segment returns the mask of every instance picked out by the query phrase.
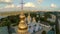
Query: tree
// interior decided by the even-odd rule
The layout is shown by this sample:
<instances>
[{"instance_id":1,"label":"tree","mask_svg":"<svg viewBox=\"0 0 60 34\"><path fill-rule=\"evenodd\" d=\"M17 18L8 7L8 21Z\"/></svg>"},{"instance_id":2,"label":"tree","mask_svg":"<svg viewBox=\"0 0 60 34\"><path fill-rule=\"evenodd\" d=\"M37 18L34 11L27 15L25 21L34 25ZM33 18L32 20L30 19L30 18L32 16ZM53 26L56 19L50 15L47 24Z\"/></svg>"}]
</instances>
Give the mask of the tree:
<instances>
[{"instance_id":1,"label":"tree","mask_svg":"<svg viewBox=\"0 0 60 34\"><path fill-rule=\"evenodd\" d=\"M46 22L48 17L49 19L51 17L50 13L46 12L44 15L44 19Z\"/></svg>"},{"instance_id":2,"label":"tree","mask_svg":"<svg viewBox=\"0 0 60 34\"><path fill-rule=\"evenodd\" d=\"M42 34L46 34L46 31L43 31Z\"/></svg>"},{"instance_id":3,"label":"tree","mask_svg":"<svg viewBox=\"0 0 60 34\"><path fill-rule=\"evenodd\" d=\"M59 27L58 18L58 14L56 12L55 16L56 14L56 22L55 20L56 24L55 22L56 26L56 34L59 34Z\"/></svg>"}]
</instances>

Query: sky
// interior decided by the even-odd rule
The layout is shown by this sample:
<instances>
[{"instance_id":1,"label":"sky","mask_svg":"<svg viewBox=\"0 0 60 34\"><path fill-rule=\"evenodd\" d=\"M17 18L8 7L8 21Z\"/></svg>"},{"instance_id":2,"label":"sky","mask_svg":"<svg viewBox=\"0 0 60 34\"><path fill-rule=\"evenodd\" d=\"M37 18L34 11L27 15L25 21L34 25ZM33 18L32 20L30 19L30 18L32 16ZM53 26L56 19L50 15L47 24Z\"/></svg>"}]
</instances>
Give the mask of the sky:
<instances>
[{"instance_id":1,"label":"sky","mask_svg":"<svg viewBox=\"0 0 60 34\"><path fill-rule=\"evenodd\" d=\"M60 0L23 0L23 10L32 10L45 11L60 11ZM21 4L22 0L0 0L0 12L9 11L20 11L21 9Z\"/></svg>"}]
</instances>

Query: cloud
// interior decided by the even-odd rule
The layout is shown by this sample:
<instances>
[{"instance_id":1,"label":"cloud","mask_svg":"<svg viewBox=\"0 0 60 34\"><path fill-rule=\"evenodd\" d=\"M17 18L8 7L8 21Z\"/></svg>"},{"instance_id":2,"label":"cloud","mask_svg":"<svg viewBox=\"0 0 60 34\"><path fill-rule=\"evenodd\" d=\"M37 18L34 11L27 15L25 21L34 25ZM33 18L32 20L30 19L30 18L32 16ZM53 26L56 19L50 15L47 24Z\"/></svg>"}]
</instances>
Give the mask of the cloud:
<instances>
[{"instance_id":1,"label":"cloud","mask_svg":"<svg viewBox=\"0 0 60 34\"><path fill-rule=\"evenodd\" d=\"M35 7L34 3L30 2L28 2L22 5L24 6L22 7L26 8L29 7L27 8L34 7ZM18 8L22 6L21 5L17 5Z\"/></svg>"},{"instance_id":2,"label":"cloud","mask_svg":"<svg viewBox=\"0 0 60 34\"><path fill-rule=\"evenodd\" d=\"M0 0L0 2L12 2L12 0Z\"/></svg>"},{"instance_id":3,"label":"cloud","mask_svg":"<svg viewBox=\"0 0 60 34\"><path fill-rule=\"evenodd\" d=\"M17 7L13 4L5 6L5 8L12 8Z\"/></svg>"},{"instance_id":4,"label":"cloud","mask_svg":"<svg viewBox=\"0 0 60 34\"><path fill-rule=\"evenodd\" d=\"M37 7L33 4L35 3L30 2L26 3L23 5L23 8L34 8ZM21 8L21 4L19 5L9 4L5 6L6 7L0 8L0 9L7 8Z\"/></svg>"},{"instance_id":5,"label":"cloud","mask_svg":"<svg viewBox=\"0 0 60 34\"><path fill-rule=\"evenodd\" d=\"M0 0L0 4L12 4L12 0Z\"/></svg>"},{"instance_id":6,"label":"cloud","mask_svg":"<svg viewBox=\"0 0 60 34\"><path fill-rule=\"evenodd\" d=\"M60 11L59 9L58 11Z\"/></svg>"},{"instance_id":7,"label":"cloud","mask_svg":"<svg viewBox=\"0 0 60 34\"><path fill-rule=\"evenodd\" d=\"M52 8L56 8L57 7L55 3L54 5L52 2L51 7Z\"/></svg>"},{"instance_id":8,"label":"cloud","mask_svg":"<svg viewBox=\"0 0 60 34\"><path fill-rule=\"evenodd\" d=\"M0 9L4 9L2 8L0 7Z\"/></svg>"},{"instance_id":9,"label":"cloud","mask_svg":"<svg viewBox=\"0 0 60 34\"><path fill-rule=\"evenodd\" d=\"M44 0L37 0L38 2L42 2Z\"/></svg>"},{"instance_id":10,"label":"cloud","mask_svg":"<svg viewBox=\"0 0 60 34\"><path fill-rule=\"evenodd\" d=\"M15 6L18 8L22 6L20 5Z\"/></svg>"},{"instance_id":11,"label":"cloud","mask_svg":"<svg viewBox=\"0 0 60 34\"><path fill-rule=\"evenodd\" d=\"M30 2L26 3L25 2L24 7L35 7L34 3Z\"/></svg>"}]
</instances>

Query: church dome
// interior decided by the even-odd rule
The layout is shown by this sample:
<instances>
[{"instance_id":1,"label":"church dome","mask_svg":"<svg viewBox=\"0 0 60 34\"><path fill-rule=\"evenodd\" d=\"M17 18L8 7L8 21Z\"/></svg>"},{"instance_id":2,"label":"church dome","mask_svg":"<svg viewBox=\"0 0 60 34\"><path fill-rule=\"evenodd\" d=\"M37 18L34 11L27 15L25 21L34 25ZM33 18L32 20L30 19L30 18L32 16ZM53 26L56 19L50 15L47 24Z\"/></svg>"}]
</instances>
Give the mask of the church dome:
<instances>
[{"instance_id":1,"label":"church dome","mask_svg":"<svg viewBox=\"0 0 60 34\"><path fill-rule=\"evenodd\" d=\"M26 21L21 20L19 26L18 24L20 30L21 29L27 29L28 27L26 23L23 23Z\"/></svg>"},{"instance_id":2,"label":"church dome","mask_svg":"<svg viewBox=\"0 0 60 34\"><path fill-rule=\"evenodd\" d=\"M27 34L28 32L28 27L26 23L25 22L25 17L24 13L21 13L19 17L20 17L20 21L18 27L17 33L20 34Z\"/></svg>"}]
</instances>

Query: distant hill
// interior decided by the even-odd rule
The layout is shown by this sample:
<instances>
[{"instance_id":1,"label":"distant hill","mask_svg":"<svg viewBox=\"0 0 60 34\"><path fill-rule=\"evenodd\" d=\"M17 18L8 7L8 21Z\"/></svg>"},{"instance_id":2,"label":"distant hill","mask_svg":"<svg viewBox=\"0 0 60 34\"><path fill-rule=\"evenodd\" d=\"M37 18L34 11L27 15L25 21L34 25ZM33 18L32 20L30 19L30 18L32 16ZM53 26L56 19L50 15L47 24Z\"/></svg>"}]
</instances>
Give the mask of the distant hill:
<instances>
[{"instance_id":1,"label":"distant hill","mask_svg":"<svg viewBox=\"0 0 60 34\"><path fill-rule=\"evenodd\" d=\"M10 16L10 15L17 15L21 13L21 11L7 11L7 12L0 12L0 16ZM38 12L39 13L39 12L46 12L46 11L23 11L24 13L28 13L28 12ZM47 11L47 12L51 12L54 13L53 11ZM60 13L59 11L58 13ZM56 13L56 12L55 13Z\"/></svg>"},{"instance_id":2,"label":"distant hill","mask_svg":"<svg viewBox=\"0 0 60 34\"><path fill-rule=\"evenodd\" d=\"M8 11L10 12L0 12L0 16L8 16L13 15L17 15L21 13L21 11L10 11L12 12ZM28 11L23 11L26 12Z\"/></svg>"}]
</instances>

